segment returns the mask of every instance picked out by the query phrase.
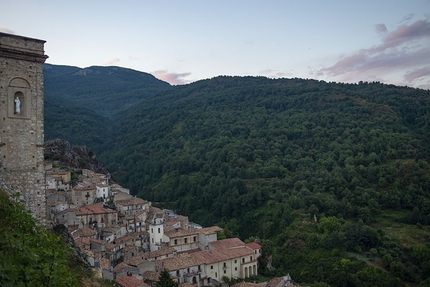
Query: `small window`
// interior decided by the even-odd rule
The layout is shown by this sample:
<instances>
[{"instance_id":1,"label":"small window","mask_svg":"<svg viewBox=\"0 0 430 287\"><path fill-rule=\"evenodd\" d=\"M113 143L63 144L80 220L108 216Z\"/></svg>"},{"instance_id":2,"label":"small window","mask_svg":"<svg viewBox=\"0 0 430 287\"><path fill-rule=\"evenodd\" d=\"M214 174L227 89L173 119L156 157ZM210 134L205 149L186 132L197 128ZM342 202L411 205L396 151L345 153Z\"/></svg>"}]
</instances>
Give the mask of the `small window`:
<instances>
[{"instance_id":1,"label":"small window","mask_svg":"<svg viewBox=\"0 0 430 287\"><path fill-rule=\"evenodd\" d=\"M234 260L234 263L237 263L237 260Z\"/></svg>"},{"instance_id":2,"label":"small window","mask_svg":"<svg viewBox=\"0 0 430 287\"><path fill-rule=\"evenodd\" d=\"M158 233L160 233L160 228L158 228Z\"/></svg>"},{"instance_id":3,"label":"small window","mask_svg":"<svg viewBox=\"0 0 430 287\"><path fill-rule=\"evenodd\" d=\"M209 268L213 269L213 265Z\"/></svg>"},{"instance_id":4,"label":"small window","mask_svg":"<svg viewBox=\"0 0 430 287\"><path fill-rule=\"evenodd\" d=\"M235 271L237 271L237 267L235 267Z\"/></svg>"},{"instance_id":5,"label":"small window","mask_svg":"<svg viewBox=\"0 0 430 287\"><path fill-rule=\"evenodd\" d=\"M178 240L176 238L174 241L175 246L176 245L178 244Z\"/></svg>"},{"instance_id":6,"label":"small window","mask_svg":"<svg viewBox=\"0 0 430 287\"><path fill-rule=\"evenodd\" d=\"M194 242L196 242L197 237L195 235L193 238Z\"/></svg>"},{"instance_id":7,"label":"small window","mask_svg":"<svg viewBox=\"0 0 430 287\"><path fill-rule=\"evenodd\" d=\"M224 270L224 274L226 274L226 270Z\"/></svg>"},{"instance_id":8,"label":"small window","mask_svg":"<svg viewBox=\"0 0 430 287\"><path fill-rule=\"evenodd\" d=\"M187 243L187 238L184 239L185 243Z\"/></svg>"}]
</instances>

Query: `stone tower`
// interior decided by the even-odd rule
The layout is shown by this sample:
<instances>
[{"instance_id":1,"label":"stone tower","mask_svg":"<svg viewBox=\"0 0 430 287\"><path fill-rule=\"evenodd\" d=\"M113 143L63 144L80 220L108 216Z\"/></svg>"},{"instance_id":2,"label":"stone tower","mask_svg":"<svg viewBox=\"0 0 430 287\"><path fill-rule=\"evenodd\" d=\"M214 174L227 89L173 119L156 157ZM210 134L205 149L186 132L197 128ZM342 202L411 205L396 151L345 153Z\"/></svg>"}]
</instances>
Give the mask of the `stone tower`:
<instances>
[{"instance_id":1,"label":"stone tower","mask_svg":"<svg viewBox=\"0 0 430 287\"><path fill-rule=\"evenodd\" d=\"M35 218L44 221L46 217L45 177L44 162L44 102L43 79L43 64L48 57L44 53L44 41L10 34L0 33L0 188L11 194L18 193L24 202L25 206Z\"/></svg>"}]
</instances>

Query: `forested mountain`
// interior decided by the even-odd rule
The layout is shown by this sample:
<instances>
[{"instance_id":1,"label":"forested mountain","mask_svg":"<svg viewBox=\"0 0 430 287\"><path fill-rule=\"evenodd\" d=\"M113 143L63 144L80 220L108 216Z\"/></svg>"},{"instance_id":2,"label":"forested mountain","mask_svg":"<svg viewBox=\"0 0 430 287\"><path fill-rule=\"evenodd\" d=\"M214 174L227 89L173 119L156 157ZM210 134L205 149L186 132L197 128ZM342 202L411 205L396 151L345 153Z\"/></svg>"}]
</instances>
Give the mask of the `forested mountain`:
<instances>
[{"instance_id":1,"label":"forested mountain","mask_svg":"<svg viewBox=\"0 0 430 287\"><path fill-rule=\"evenodd\" d=\"M296 281L322 286L404 286L404 282L421 282L424 287L430 274L430 200L430 136L429 132L430 91L377 83L342 84L300 79L269 79L262 77L217 77L186 85L173 87L141 101L128 109L112 123L112 133L104 142L99 156L115 179L141 197L189 216L191 220L206 225L219 224L229 235L251 240L258 238L262 243L265 255L260 263L260 273L267 276L284 275L288 271ZM264 268L269 260L276 269L270 270Z\"/></svg>"},{"instance_id":2,"label":"forested mountain","mask_svg":"<svg viewBox=\"0 0 430 287\"><path fill-rule=\"evenodd\" d=\"M129 69L118 67L108 67L94 66L86 68L82 68L44 64L45 86L45 96L46 100L57 99L65 99L77 106L90 109L106 117L114 117L117 113L125 110L141 100L154 95L171 87L168 83L157 79L153 75Z\"/></svg>"},{"instance_id":3,"label":"forested mountain","mask_svg":"<svg viewBox=\"0 0 430 287\"><path fill-rule=\"evenodd\" d=\"M76 145L87 145L97 152L101 152L102 143L110 136L112 122L128 109L143 99L154 95L171 87L168 83L162 81L149 74L129 69L117 67L101 67L95 66L83 69L78 67L44 64L45 108L45 140L51 140L59 138L67 140Z\"/></svg>"}]
</instances>

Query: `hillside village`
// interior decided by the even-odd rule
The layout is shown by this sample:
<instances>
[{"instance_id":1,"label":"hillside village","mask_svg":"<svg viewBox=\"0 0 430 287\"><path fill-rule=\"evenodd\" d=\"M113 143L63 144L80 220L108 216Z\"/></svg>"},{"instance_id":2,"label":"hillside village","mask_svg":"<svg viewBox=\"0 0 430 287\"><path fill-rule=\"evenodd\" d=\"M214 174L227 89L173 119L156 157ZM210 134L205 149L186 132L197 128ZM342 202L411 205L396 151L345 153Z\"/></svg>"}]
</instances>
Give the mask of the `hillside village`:
<instances>
[{"instance_id":1,"label":"hillside village","mask_svg":"<svg viewBox=\"0 0 430 287\"><path fill-rule=\"evenodd\" d=\"M258 258L261 254L261 246L256 242L245 243L237 238L218 240L218 233L224 231L218 226L204 227L189 221L187 216L179 215L173 211L152 206L151 202L132 196L127 188L111 182L107 175L84 169L73 182L71 172L60 168L54 163L45 163L47 212L52 225L62 224L66 226L76 245L87 257L89 263L100 277L115 281L120 286L155 286L162 270L167 268L171 277L182 286L218 286L228 280L246 279L258 275ZM245 282L237 283L243 287L263 286L272 287L293 286L291 276L287 275L267 282L263 285Z\"/></svg>"}]
</instances>

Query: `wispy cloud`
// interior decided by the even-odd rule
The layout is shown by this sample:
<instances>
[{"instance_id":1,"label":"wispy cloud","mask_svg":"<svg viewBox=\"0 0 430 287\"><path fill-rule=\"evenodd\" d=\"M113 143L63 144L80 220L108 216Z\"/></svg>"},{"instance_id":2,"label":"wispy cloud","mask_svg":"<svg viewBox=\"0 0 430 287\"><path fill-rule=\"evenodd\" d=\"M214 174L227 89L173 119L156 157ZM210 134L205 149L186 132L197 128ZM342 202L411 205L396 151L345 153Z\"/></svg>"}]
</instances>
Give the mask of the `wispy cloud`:
<instances>
[{"instance_id":1,"label":"wispy cloud","mask_svg":"<svg viewBox=\"0 0 430 287\"><path fill-rule=\"evenodd\" d=\"M276 78L291 77L292 75L292 73L289 73L276 70L270 69L266 69L258 72L259 75L262 75L271 78Z\"/></svg>"},{"instance_id":2,"label":"wispy cloud","mask_svg":"<svg viewBox=\"0 0 430 287\"><path fill-rule=\"evenodd\" d=\"M428 18L424 20L419 20L411 24L402 24L393 31L389 32L384 24L379 24L375 25L375 31L384 36L381 44L373 47L361 49L349 55L342 58L332 66L320 69L316 74L320 76L329 76L339 78L346 81L357 80L368 80L371 78L382 78L387 79L387 76L395 74L402 74L404 83L397 83L415 86L419 86L418 81L430 81L430 75L425 73L430 65L430 22Z\"/></svg>"},{"instance_id":3,"label":"wispy cloud","mask_svg":"<svg viewBox=\"0 0 430 287\"><path fill-rule=\"evenodd\" d=\"M109 66L113 65L119 62L120 62L120 58L114 58L110 60L103 65Z\"/></svg>"},{"instance_id":4,"label":"wispy cloud","mask_svg":"<svg viewBox=\"0 0 430 287\"><path fill-rule=\"evenodd\" d=\"M0 32L1 32L12 34L16 34L11 30L9 29L5 26L0 26Z\"/></svg>"},{"instance_id":5,"label":"wispy cloud","mask_svg":"<svg viewBox=\"0 0 430 287\"><path fill-rule=\"evenodd\" d=\"M376 32L378 32L380 34L385 34L387 31L388 33L388 31L385 24L376 24L375 27Z\"/></svg>"},{"instance_id":6,"label":"wispy cloud","mask_svg":"<svg viewBox=\"0 0 430 287\"><path fill-rule=\"evenodd\" d=\"M188 72L186 73L175 73L169 72L166 70L158 70L151 73L157 78L160 79L169 83L172 85L179 85L188 83L189 82L183 78L185 78L190 75L192 74Z\"/></svg>"}]
</instances>

